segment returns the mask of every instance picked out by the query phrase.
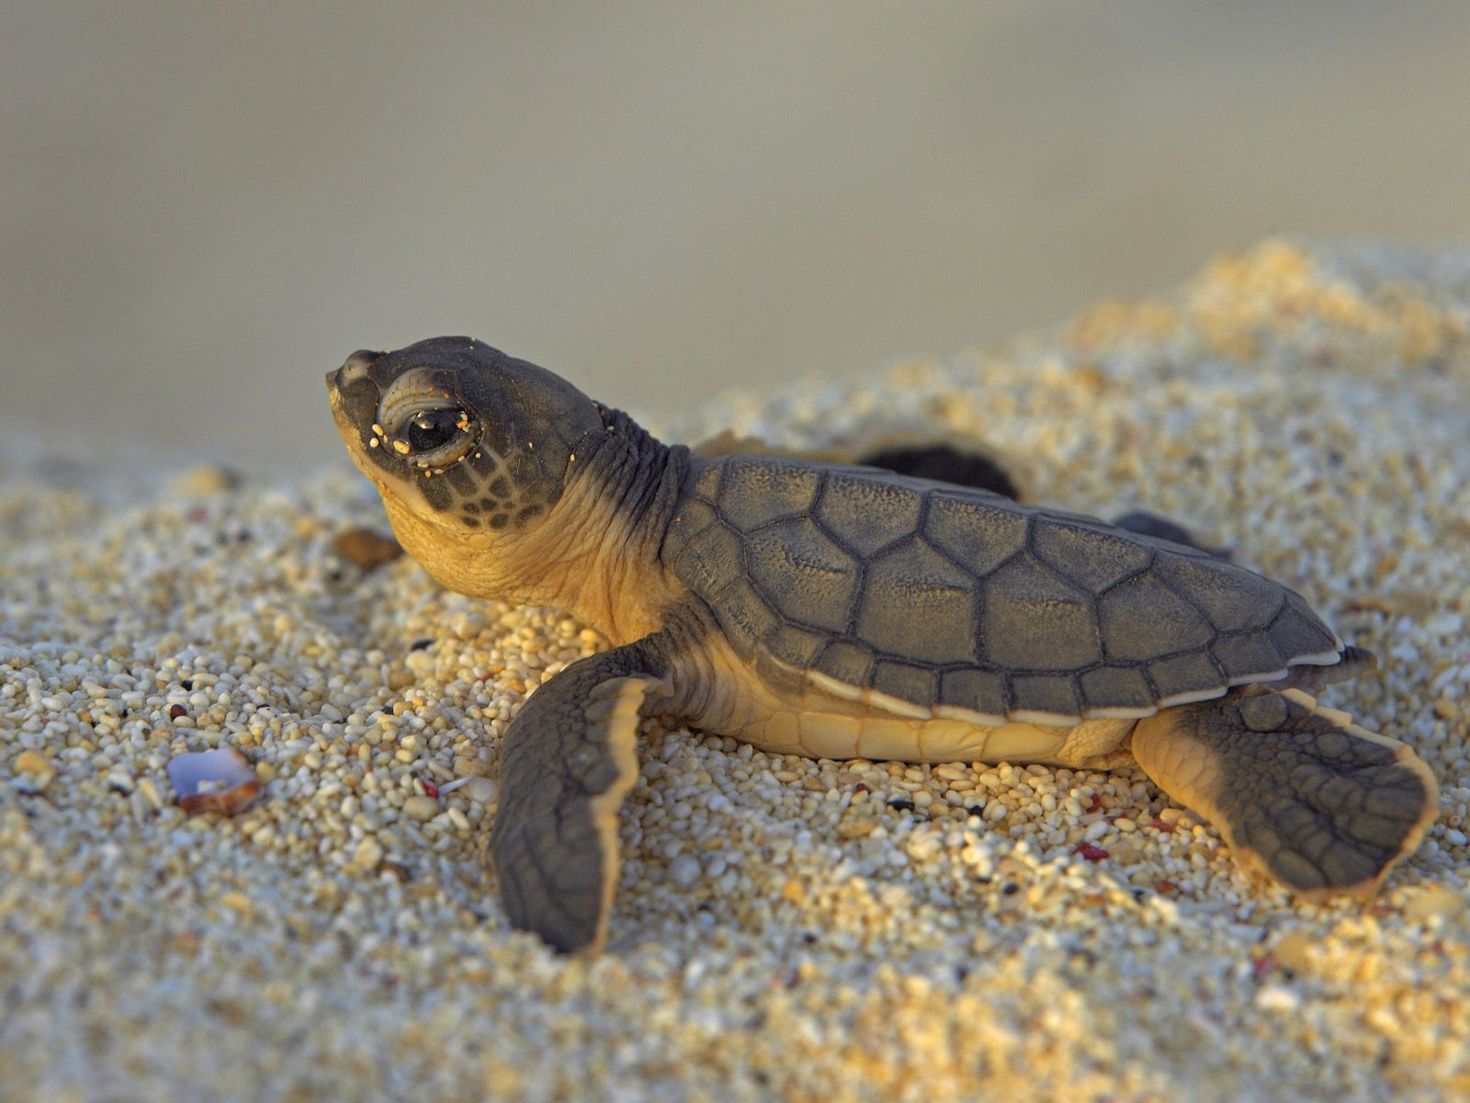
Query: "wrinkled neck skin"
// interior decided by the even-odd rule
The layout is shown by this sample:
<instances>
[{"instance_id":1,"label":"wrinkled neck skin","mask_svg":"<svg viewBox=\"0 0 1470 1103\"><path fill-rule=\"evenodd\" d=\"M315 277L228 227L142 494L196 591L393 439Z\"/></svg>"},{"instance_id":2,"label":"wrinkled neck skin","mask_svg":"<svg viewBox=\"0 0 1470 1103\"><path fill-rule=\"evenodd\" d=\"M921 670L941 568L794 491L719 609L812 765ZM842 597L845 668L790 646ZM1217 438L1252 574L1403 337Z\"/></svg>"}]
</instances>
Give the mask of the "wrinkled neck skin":
<instances>
[{"instance_id":1,"label":"wrinkled neck skin","mask_svg":"<svg viewBox=\"0 0 1470 1103\"><path fill-rule=\"evenodd\" d=\"M407 551L440 583L457 592L521 604L555 606L599 629L617 646L642 637L660 628L665 610L678 601L683 590L658 560L663 538L675 511L689 463L687 447L663 445L619 411L604 410L605 431L584 437L575 449L563 495L542 522L528 531L492 533L449 528L419 517L385 494L384 501L394 532Z\"/></svg>"}]
</instances>

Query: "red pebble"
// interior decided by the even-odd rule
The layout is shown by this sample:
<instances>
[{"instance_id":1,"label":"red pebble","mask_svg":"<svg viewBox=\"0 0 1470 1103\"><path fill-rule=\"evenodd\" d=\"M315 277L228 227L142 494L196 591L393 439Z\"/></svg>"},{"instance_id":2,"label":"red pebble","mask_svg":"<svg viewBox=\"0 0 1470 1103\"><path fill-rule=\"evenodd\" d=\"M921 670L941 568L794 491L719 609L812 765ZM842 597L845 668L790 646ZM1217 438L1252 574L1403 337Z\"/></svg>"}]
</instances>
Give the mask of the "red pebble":
<instances>
[{"instance_id":1,"label":"red pebble","mask_svg":"<svg viewBox=\"0 0 1470 1103\"><path fill-rule=\"evenodd\" d=\"M1103 860L1111 855L1109 851L1093 844L1084 842L1075 847L1073 853L1077 854L1086 860L1094 862Z\"/></svg>"},{"instance_id":2,"label":"red pebble","mask_svg":"<svg viewBox=\"0 0 1470 1103\"><path fill-rule=\"evenodd\" d=\"M425 791L426 795L431 798L438 799L440 795L439 787L432 782L424 778L420 778L420 783Z\"/></svg>"},{"instance_id":3,"label":"red pebble","mask_svg":"<svg viewBox=\"0 0 1470 1103\"><path fill-rule=\"evenodd\" d=\"M1085 811L1089 814L1100 811L1103 807L1101 799L1097 794L1093 794L1089 805Z\"/></svg>"},{"instance_id":4,"label":"red pebble","mask_svg":"<svg viewBox=\"0 0 1470 1103\"><path fill-rule=\"evenodd\" d=\"M1273 968L1274 964L1273 960L1268 957L1252 957L1252 973L1255 978L1259 978L1265 975Z\"/></svg>"},{"instance_id":5,"label":"red pebble","mask_svg":"<svg viewBox=\"0 0 1470 1103\"><path fill-rule=\"evenodd\" d=\"M1158 818L1153 818L1151 825L1156 829L1165 833L1173 833L1175 829L1173 825Z\"/></svg>"}]
</instances>

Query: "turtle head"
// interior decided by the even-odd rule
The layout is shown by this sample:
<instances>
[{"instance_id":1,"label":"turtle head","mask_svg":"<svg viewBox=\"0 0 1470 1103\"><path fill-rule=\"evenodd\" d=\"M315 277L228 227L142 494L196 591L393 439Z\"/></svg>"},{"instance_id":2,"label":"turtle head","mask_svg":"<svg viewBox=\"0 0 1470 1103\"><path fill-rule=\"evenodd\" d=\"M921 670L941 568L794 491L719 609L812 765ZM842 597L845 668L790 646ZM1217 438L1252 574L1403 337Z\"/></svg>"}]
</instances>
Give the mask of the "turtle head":
<instances>
[{"instance_id":1,"label":"turtle head","mask_svg":"<svg viewBox=\"0 0 1470 1103\"><path fill-rule=\"evenodd\" d=\"M549 372L467 337L439 337L387 352L357 351L327 377L333 416L355 465L379 488L396 533L417 558L416 544L429 543L437 548L460 537L482 547L499 534L524 532L538 525L561 497L579 441L604 429L599 407L570 384ZM415 529L417 541L403 530Z\"/></svg>"}]
</instances>

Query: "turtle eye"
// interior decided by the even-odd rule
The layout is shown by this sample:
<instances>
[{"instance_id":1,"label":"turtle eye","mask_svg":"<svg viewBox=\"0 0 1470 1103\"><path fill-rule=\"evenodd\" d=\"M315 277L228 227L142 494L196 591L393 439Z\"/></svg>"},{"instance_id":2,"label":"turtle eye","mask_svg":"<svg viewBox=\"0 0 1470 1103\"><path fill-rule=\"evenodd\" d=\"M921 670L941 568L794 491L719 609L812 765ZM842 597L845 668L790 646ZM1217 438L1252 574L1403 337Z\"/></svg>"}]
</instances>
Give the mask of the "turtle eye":
<instances>
[{"instance_id":1,"label":"turtle eye","mask_svg":"<svg viewBox=\"0 0 1470 1103\"><path fill-rule=\"evenodd\" d=\"M400 455L410 458L420 466L438 468L458 461L468 452L473 443L471 418L465 410L455 407L431 407L414 411L402 423L391 441L391 448Z\"/></svg>"},{"instance_id":2,"label":"turtle eye","mask_svg":"<svg viewBox=\"0 0 1470 1103\"><path fill-rule=\"evenodd\" d=\"M410 417L402 429L401 437L407 444L411 454L420 454L437 450L452 440L468 424L464 413L456 409L439 408L419 411Z\"/></svg>"}]
</instances>

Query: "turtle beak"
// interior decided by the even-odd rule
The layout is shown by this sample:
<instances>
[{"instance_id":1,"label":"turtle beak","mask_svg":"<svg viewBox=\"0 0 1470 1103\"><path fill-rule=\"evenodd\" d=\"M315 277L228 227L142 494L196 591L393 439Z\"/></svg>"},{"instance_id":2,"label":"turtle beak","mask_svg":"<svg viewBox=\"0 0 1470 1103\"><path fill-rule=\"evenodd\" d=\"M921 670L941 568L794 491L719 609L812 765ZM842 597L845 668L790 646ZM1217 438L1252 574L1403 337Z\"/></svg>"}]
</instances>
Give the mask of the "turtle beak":
<instances>
[{"instance_id":1,"label":"turtle beak","mask_svg":"<svg viewBox=\"0 0 1470 1103\"><path fill-rule=\"evenodd\" d=\"M370 435L368 430L375 420L380 389L371 374L375 362L381 354L363 350L351 354L340 368L325 374L325 382L329 395L332 416L350 451L367 448Z\"/></svg>"}]
</instances>

